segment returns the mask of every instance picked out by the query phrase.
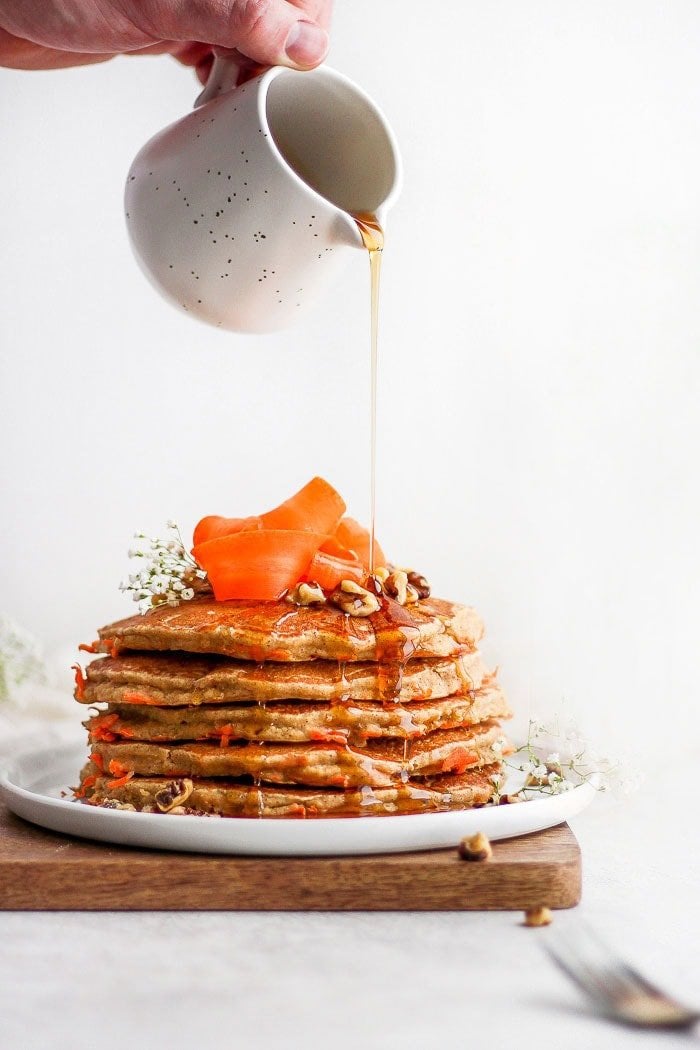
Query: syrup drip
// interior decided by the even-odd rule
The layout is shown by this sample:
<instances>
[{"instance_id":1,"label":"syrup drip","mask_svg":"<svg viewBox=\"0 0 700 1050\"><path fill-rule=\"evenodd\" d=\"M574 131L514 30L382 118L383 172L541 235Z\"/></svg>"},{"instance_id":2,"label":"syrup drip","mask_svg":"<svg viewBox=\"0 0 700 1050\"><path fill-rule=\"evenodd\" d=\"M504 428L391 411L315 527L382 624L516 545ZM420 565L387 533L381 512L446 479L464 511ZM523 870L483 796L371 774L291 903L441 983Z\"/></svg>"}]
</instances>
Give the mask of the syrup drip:
<instances>
[{"instance_id":1,"label":"syrup drip","mask_svg":"<svg viewBox=\"0 0 700 1050\"><path fill-rule=\"evenodd\" d=\"M341 690L340 701L344 702L351 699L350 688L346 675L346 661L339 661L338 666L338 677Z\"/></svg>"},{"instance_id":2,"label":"syrup drip","mask_svg":"<svg viewBox=\"0 0 700 1050\"><path fill-rule=\"evenodd\" d=\"M407 612L399 603L383 594L379 594L380 610L372 616L375 633L375 641L377 668L378 699L385 703L395 703L399 701L403 683L404 667L417 650L420 640L420 632Z\"/></svg>"}]
</instances>

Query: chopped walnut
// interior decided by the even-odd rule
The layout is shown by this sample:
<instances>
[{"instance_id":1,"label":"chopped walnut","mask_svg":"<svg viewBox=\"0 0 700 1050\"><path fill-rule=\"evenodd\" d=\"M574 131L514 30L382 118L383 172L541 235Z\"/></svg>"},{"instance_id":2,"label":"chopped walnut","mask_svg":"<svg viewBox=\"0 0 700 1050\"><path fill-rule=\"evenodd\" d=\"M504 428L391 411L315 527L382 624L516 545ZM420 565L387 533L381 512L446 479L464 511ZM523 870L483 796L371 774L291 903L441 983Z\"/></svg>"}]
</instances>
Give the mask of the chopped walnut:
<instances>
[{"instance_id":1,"label":"chopped walnut","mask_svg":"<svg viewBox=\"0 0 700 1050\"><path fill-rule=\"evenodd\" d=\"M390 566L377 569L368 576L366 583L368 588L380 597L383 593L401 605L413 604L430 595L430 587L425 577L411 570Z\"/></svg>"},{"instance_id":2,"label":"chopped walnut","mask_svg":"<svg viewBox=\"0 0 700 1050\"><path fill-rule=\"evenodd\" d=\"M159 811L165 813L169 812L176 807L181 806L185 803L192 793L194 786L192 780L186 779L178 779L170 782L160 791L154 797L154 799Z\"/></svg>"},{"instance_id":3,"label":"chopped walnut","mask_svg":"<svg viewBox=\"0 0 700 1050\"><path fill-rule=\"evenodd\" d=\"M330 594L328 600L348 615L363 617L371 615L379 610L380 606L377 596L370 591L351 580L343 580L338 588Z\"/></svg>"},{"instance_id":4,"label":"chopped walnut","mask_svg":"<svg viewBox=\"0 0 700 1050\"><path fill-rule=\"evenodd\" d=\"M124 803L112 798L108 798L101 802L99 807L111 810L136 811L136 809L134 805L128 803Z\"/></svg>"},{"instance_id":5,"label":"chopped walnut","mask_svg":"<svg viewBox=\"0 0 700 1050\"><path fill-rule=\"evenodd\" d=\"M499 805L512 804L522 803L525 800L517 794L504 794L499 797Z\"/></svg>"},{"instance_id":6,"label":"chopped walnut","mask_svg":"<svg viewBox=\"0 0 700 1050\"><path fill-rule=\"evenodd\" d=\"M488 838L483 832L479 832L471 836L462 839L458 848L459 855L461 859L472 861L484 861L492 858L492 848Z\"/></svg>"},{"instance_id":7,"label":"chopped walnut","mask_svg":"<svg viewBox=\"0 0 700 1050\"><path fill-rule=\"evenodd\" d=\"M530 927L539 927L551 924L553 918L551 910L545 906L538 906L527 909L525 913L524 925Z\"/></svg>"},{"instance_id":8,"label":"chopped walnut","mask_svg":"<svg viewBox=\"0 0 700 1050\"><path fill-rule=\"evenodd\" d=\"M430 596L431 590L429 583L423 575L413 571L407 573L408 584L412 586L417 592L419 599L425 599Z\"/></svg>"},{"instance_id":9,"label":"chopped walnut","mask_svg":"<svg viewBox=\"0 0 700 1050\"><path fill-rule=\"evenodd\" d=\"M324 604L326 601L326 597L322 589L318 583L312 581L308 583L304 582L300 583L289 591L285 597L285 601L300 606L308 606L316 604Z\"/></svg>"},{"instance_id":10,"label":"chopped walnut","mask_svg":"<svg viewBox=\"0 0 700 1050\"><path fill-rule=\"evenodd\" d=\"M402 570L395 570L386 579L384 586L387 595L397 601L402 606L406 604L408 581L407 573Z\"/></svg>"}]
</instances>

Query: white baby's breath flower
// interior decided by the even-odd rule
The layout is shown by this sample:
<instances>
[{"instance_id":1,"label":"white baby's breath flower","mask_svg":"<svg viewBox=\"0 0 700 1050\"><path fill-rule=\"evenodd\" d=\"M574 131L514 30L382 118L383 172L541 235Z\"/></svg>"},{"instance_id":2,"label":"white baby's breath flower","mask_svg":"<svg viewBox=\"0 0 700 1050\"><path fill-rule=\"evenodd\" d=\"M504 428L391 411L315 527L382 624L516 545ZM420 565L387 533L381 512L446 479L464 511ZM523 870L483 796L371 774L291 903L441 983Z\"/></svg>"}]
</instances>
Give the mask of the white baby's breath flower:
<instances>
[{"instance_id":1,"label":"white baby's breath flower","mask_svg":"<svg viewBox=\"0 0 700 1050\"><path fill-rule=\"evenodd\" d=\"M176 607L182 600L191 600L206 578L206 572L200 568L186 550L175 522L167 521L168 536L164 539L150 537L139 531L133 536L140 543L129 550L129 557L138 560L138 571L128 575L128 582L120 583L120 590L132 594L133 600L140 603L142 613L154 605L163 604Z\"/></svg>"},{"instance_id":2,"label":"white baby's breath flower","mask_svg":"<svg viewBox=\"0 0 700 1050\"><path fill-rule=\"evenodd\" d=\"M626 771L623 776L621 763L616 763L592 750L583 735L575 725L571 724L562 729L556 721L549 724L531 719L526 742L518 748L510 761L506 760L506 764L524 774L524 787L512 794L527 798L536 793L555 794L570 791L581 784L588 783L600 790L610 790L617 794L623 794L637 786L638 781Z\"/></svg>"},{"instance_id":3,"label":"white baby's breath flower","mask_svg":"<svg viewBox=\"0 0 700 1050\"><path fill-rule=\"evenodd\" d=\"M46 678L46 670L41 648L36 639L17 623L4 615L0 615L0 701L11 699L15 689L25 682L43 683Z\"/></svg>"}]
</instances>

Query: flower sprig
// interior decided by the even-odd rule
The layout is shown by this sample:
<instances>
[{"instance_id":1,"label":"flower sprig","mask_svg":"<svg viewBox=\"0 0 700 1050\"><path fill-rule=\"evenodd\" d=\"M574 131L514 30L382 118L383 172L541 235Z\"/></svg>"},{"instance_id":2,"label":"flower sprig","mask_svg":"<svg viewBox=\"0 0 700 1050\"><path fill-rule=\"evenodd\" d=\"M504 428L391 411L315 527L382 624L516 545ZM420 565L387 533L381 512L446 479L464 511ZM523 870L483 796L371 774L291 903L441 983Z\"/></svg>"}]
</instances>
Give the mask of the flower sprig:
<instances>
[{"instance_id":1,"label":"flower sprig","mask_svg":"<svg viewBox=\"0 0 700 1050\"><path fill-rule=\"evenodd\" d=\"M590 784L600 791L613 791L620 794L629 794L636 786L636 778L624 772L622 765L594 752L579 729L572 723L562 729L556 720L550 724L530 719L526 741L516 749L505 764L514 774L519 773L523 779L522 786L508 794L503 800L523 801L538 795L555 795L567 792L584 783ZM498 786L495 802L500 802L502 798Z\"/></svg>"},{"instance_id":2,"label":"flower sprig","mask_svg":"<svg viewBox=\"0 0 700 1050\"><path fill-rule=\"evenodd\" d=\"M159 605L177 606L180 602L190 600L200 591L205 590L206 571L200 568L185 548L177 523L168 520L166 538L152 538L141 532L133 534L137 544L128 551L129 557L139 562L138 571L129 575L128 580L120 583L119 588L123 593L130 593L142 612Z\"/></svg>"},{"instance_id":3,"label":"flower sprig","mask_svg":"<svg viewBox=\"0 0 700 1050\"><path fill-rule=\"evenodd\" d=\"M4 615L0 615L0 701L11 699L14 690L26 682L42 683L46 681L46 668L40 646L36 639L14 621Z\"/></svg>"}]
</instances>

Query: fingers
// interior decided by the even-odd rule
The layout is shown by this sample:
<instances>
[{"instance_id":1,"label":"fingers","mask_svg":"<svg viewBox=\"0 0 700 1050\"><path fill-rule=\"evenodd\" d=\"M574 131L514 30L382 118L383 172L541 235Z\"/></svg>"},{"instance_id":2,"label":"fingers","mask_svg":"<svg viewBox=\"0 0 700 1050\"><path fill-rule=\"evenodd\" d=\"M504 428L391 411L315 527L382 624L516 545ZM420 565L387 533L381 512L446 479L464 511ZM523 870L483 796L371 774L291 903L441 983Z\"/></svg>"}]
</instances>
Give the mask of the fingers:
<instances>
[{"instance_id":1,"label":"fingers","mask_svg":"<svg viewBox=\"0 0 700 1050\"><path fill-rule=\"evenodd\" d=\"M237 49L258 65L281 64L303 69L315 67L324 59L329 46L328 32L332 0L71 0L14 0L10 3L0 0L0 25L5 33L52 49L101 55L145 50L166 42L202 41L213 47ZM40 61L39 56L17 55L15 61ZM72 13L78 6L80 10L79 17Z\"/></svg>"},{"instance_id":2,"label":"fingers","mask_svg":"<svg viewBox=\"0 0 700 1050\"><path fill-rule=\"evenodd\" d=\"M77 53L50 48L15 36L0 28L0 66L20 70L39 70L56 69L104 62L112 58L113 54Z\"/></svg>"},{"instance_id":3,"label":"fingers","mask_svg":"<svg viewBox=\"0 0 700 1050\"><path fill-rule=\"evenodd\" d=\"M176 3L170 0L121 0L121 6L132 22L154 39L204 41L217 47L238 50L258 64L269 66L280 64L303 69L313 68L325 59L330 42L324 26L316 21L316 17L327 23L331 0L191 0L187 3Z\"/></svg>"}]
</instances>

